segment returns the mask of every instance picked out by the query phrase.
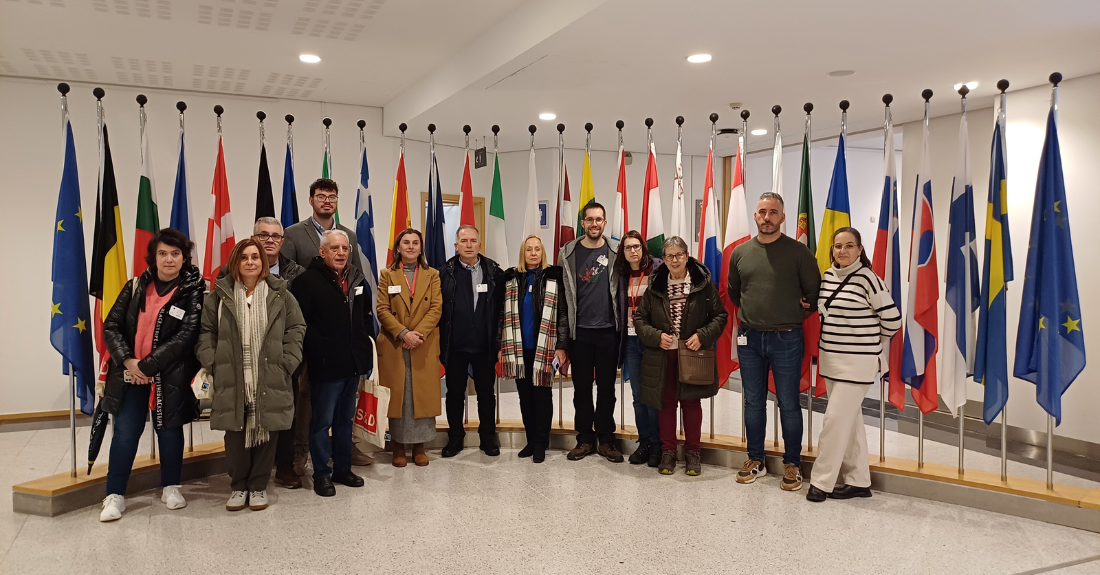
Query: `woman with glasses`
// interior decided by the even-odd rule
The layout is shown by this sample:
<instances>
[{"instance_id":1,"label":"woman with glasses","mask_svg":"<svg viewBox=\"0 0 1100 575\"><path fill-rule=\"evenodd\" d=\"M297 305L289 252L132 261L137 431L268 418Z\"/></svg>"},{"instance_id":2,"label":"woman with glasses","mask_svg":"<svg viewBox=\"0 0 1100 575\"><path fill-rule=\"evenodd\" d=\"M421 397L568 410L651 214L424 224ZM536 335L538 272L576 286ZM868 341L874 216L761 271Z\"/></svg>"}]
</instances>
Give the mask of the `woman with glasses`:
<instances>
[{"instance_id":1,"label":"woman with glasses","mask_svg":"<svg viewBox=\"0 0 1100 575\"><path fill-rule=\"evenodd\" d=\"M825 379L828 392L828 401L819 442L819 455L814 465L807 500L822 503L826 498L843 499L871 496L866 437L862 416L862 403L880 368L879 359L883 347L901 326L901 316L884 282L874 273L862 245L860 233L855 228L845 227L834 232L830 252L832 264L823 275L818 302L821 325L819 372Z\"/></svg>"},{"instance_id":2,"label":"woman with glasses","mask_svg":"<svg viewBox=\"0 0 1100 575\"><path fill-rule=\"evenodd\" d=\"M659 424L662 443L662 454L658 469L661 474L670 475L674 472L677 458L677 404L682 409L685 438L686 475L696 476L701 473L701 434L702 416L701 399L715 396L720 388L716 368L713 383L702 385L681 383L679 375L678 349L681 344L693 351L711 348L720 336L729 318L707 268L687 253L687 246L683 239L673 236L665 241L663 247L664 263L654 273L638 308L634 320L638 338L645 347L641 368L642 399L647 405L659 409Z\"/></svg>"},{"instance_id":3,"label":"woman with glasses","mask_svg":"<svg viewBox=\"0 0 1100 575\"><path fill-rule=\"evenodd\" d=\"M637 336L634 324L634 315L649 285L651 273L662 265L662 260L651 256L647 247L639 232L630 229L621 240L615 263L615 272L620 276L618 298L619 314L624 320L624 329L620 334L619 367L623 369L623 377L629 380L632 392L635 423L639 436L637 449L628 457L631 464L647 463L650 468L659 466L662 451L658 418L659 410L645 404L641 399L641 370L643 347Z\"/></svg>"}]
</instances>

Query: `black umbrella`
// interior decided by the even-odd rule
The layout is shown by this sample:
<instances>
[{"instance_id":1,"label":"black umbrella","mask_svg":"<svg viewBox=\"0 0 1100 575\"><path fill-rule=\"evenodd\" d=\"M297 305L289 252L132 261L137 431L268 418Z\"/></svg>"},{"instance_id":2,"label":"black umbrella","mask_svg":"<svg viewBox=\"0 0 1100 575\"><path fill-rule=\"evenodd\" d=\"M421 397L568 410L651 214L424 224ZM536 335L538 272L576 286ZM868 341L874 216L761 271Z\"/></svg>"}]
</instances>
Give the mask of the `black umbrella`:
<instances>
[{"instance_id":1,"label":"black umbrella","mask_svg":"<svg viewBox=\"0 0 1100 575\"><path fill-rule=\"evenodd\" d=\"M89 475L101 449L102 444L109 419L108 414L103 409L102 398L94 411L91 427L88 458L88 475Z\"/></svg>"}]
</instances>

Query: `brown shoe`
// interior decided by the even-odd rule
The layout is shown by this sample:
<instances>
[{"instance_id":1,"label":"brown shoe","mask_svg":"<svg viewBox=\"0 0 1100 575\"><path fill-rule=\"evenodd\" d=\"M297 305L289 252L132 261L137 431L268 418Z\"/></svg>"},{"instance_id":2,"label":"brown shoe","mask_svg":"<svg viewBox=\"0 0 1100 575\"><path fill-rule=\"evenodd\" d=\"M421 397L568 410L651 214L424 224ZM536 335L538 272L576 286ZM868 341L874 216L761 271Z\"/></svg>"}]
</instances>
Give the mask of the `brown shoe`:
<instances>
[{"instance_id":1,"label":"brown shoe","mask_svg":"<svg viewBox=\"0 0 1100 575\"><path fill-rule=\"evenodd\" d=\"M620 451L613 444L607 443L601 443L598 448L598 453L609 461L615 463L621 463L624 461L624 457Z\"/></svg>"},{"instance_id":2,"label":"brown shoe","mask_svg":"<svg viewBox=\"0 0 1100 575\"><path fill-rule=\"evenodd\" d=\"M586 443L579 444L567 454L567 459L574 461L580 460L590 454L595 452L595 450L591 444Z\"/></svg>"},{"instance_id":3,"label":"brown shoe","mask_svg":"<svg viewBox=\"0 0 1100 575\"><path fill-rule=\"evenodd\" d=\"M297 446L296 444L295 449L293 463L293 470L296 475L301 476L306 475L305 465L309 454L308 446Z\"/></svg>"},{"instance_id":4,"label":"brown shoe","mask_svg":"<svg viewBox=\"0 0 1100 575\"><path fill-rule=\"evenodd\" d=\"M803 481L803 479L799 465L789 464L790 463L784 465L784 475L781 484L782 490L789 491L797 491L801 489Z\"/></svg>"},{"instance_id":5,"label":"brown shoe","mask_svg":"<svg viewBox=\"0 0 1100 575\"><path fill-rule=\"evenodd\" d=\"M426 466L429 464L429 460L424 448L424 443L417 443L419 444L414 444L413 449L414 462L416 466Z\"/></svg>"},{"instance_id":6,"label":"brown shoe","mask_svg":"<svg viewBox=\"0 0 1100 575\"><path fill-rule=\"evenodd\" d=\"M302 487L303 485L301 478L296 474L292 468L278 468L274 476L275 483L283 485L286 489L297 489Z\"/></svg>"},{"instance_id":7,"label":"brown shoe","mask_svg":"<svg viewBox=\"0 0 1100 575\"><path fill-rule=\"evenodd\" d=\"M748 459L736 476L736 482L742 484L750 484L756 481L758 477L766 476L767 472L763 461Z\"/></svg>"},{"instance_id":8,"label":"brown shoe","mask_svg":"<svg viewBox=\"0 0 1100 575\"><path fill-rule=\"evenodd\" d=\"M360 450L358 446L353 444L353 448L352 452L351 461L351 466L368 466L374 463L373 459L368 455Z\"/></svg>"},{"instance_id":9,"label":"brown shoe","mask_svg":"<svg viewBox=\"0 0 1100 575\"><path fill-rule=\"evenodd\" d=\"M395 467L407 467L407 458L404 444L396 444L393 446L392 465Z\"/></svg>"}]
</instances>

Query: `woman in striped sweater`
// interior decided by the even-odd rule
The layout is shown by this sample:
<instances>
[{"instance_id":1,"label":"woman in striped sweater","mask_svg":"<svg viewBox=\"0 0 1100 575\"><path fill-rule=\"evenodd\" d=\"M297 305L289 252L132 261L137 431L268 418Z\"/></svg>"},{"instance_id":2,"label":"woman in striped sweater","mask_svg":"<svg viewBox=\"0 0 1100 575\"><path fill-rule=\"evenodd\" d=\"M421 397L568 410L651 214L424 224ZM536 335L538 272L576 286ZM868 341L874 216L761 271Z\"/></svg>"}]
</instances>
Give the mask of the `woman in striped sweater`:
<instances>
[{"instance_id":1,"label":"woman in striped sweater","mask_svg":"<svg viewBox=\"0 0 1100 575\"><path fill-rule=\"evenodd\" d=\"M871 496L866 437L862 416L862 402L879 369L879 358L890 337L901 327L901 317L884 282L874 273L862 245L860 233L855 228L845 227L833 233L831 252L832 266L824 272L818 299L821 322L819 373L825 378L828 391L828 404L819 441L819 455L815 462L807 500L822 503L826 498L843 499Z\"/></svg>"}]
</instances>

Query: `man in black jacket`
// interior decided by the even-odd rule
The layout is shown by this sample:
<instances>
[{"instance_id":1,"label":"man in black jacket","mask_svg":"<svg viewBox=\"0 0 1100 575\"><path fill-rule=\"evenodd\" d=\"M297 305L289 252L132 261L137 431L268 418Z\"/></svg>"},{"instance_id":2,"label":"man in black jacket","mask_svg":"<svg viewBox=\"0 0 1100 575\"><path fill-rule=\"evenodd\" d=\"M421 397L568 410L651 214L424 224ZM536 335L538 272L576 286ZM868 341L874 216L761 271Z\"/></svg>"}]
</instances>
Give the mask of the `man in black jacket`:
<instances>
[{"instance_id":1,"label":"man in black jacket","mask_svg":"<svg viewBox=\"0 0 1100 575\"><path fill-rule=\"evenodd\" d=\"M449 441L442 451L443 457L453 457L464 448L463 411L467 393L468 372L472 371L478 403L480 449L490 456L500 455L495 436L495 363L500 344L499 322L503 304L503 286L498 284L502 273L497 263L479 254L481 245L478 231L474 226L465 225L458 227L455 244L456 254L440 269L440 281L443 300L440 345L440 359L446 369L446 410L449 427Z\"/></svg>"},{"instance_id":2,"label":"man in black jacket","mask_svg":"<svg viewBox=\"0 0 1100 575\"><path fill-rule=\"evenodd\" d=\"M324 232L321 243L321 255L313 259L307 269L292 284L291 291L299 303L307 325L303 354L309 363L312 412L309 443L313 466L314 491L325 498L335 495L334 481L350 487L361 487L365 481L351 471L352 439L352 422L355 414L359 376L370 374L373 367L370 333L373 323L370 294L358 267L350 265L351 248L348 236L341 229ZM327 465L331 455L333 467Z\"/></svg>"}]
</instances>

